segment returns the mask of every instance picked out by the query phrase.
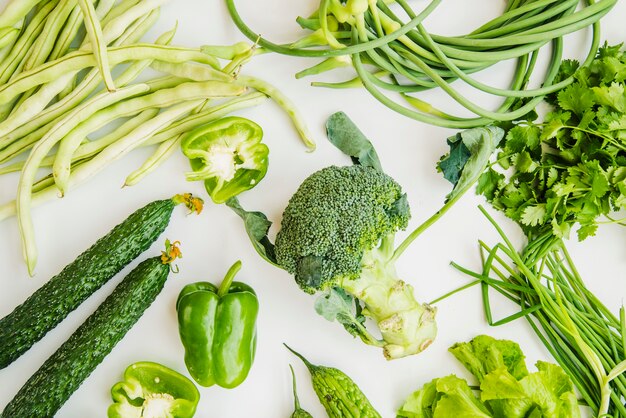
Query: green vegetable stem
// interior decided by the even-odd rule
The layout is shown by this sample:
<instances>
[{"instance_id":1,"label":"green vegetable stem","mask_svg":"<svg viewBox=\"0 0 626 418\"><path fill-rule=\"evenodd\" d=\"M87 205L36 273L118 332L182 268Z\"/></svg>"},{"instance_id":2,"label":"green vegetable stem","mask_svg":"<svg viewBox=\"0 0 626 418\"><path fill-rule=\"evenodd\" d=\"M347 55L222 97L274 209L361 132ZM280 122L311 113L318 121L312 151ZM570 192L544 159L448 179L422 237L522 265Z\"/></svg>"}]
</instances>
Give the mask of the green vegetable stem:
<instances>
[{"instance_id":1,"label":"green vegetable stem","mask_svg":"<svg viewBox=\"0 0 626 418\"><path fill-rule=\"evenodd\" d=\"M470 285L481 284L484 308L488 323L493 326L503 325L520 318L525 318L546 348L571 378L585 402L597 416L626 417L626 407L623 401L626 395L626 361L624 357L626 342L626 315L623 306L618 316L607 308L586 286L562 240L549 237L547 246L545 237L531 241L521 253L490 215L481 207L483 213L498 232L502 242L491 246L479 240L483 265L482 272L474 272L453 263L454 267L476 279ZM494 290L519 306L517 311L503 319L496 319L492 311L490 289Z\"/></svg>"},{"instance_id":2,"label":"green vegetable stem","mask_svg":"<svg viewBox=\"0 0 626 418\"><path fill-rule=\"evenodd\" d=\"M310 68L298 73L297 77L324 72L348 65L353 67L356 78L343 82L313 84L330 88L363 87L382 104L403 115L419 121L445 127L463 129L483 126L495 121L515 120L532 110L543 100L543 96L563 88L572 82L572 78L556 79L566 35L591 27L593 35L586 63L590 62L598 48L600 40L599 20L613 8L617 0L586 1L579 7L580 0L508 1L502 14L467 34L458 36L445 36L429 33L424 22L444 1L432 0L419 5L419 13L406 0L386 1L356 0L351 1L321 0L318 9L308 18L297 18L298 25L311 32L300 39L287 45L273 43L261 36L244 22L237 9L235 0L225 0L233 21L242 33L265 50L292 56L325 59ZM472 75L499 62L516 58L517 64L507 89L482 83ZM438 87L454 101L472 113L471 117L448 114L419 99L416 94ZM491 110L465 96L454 81L461 81L471 90L499 98L501 102L496 109ZM538 69L540 52L549 45L554 48L545 68ZM541 88L528 89L528 84L535 78ZM399 96L401 101L394 100L390 94ZM523 98L524 102L520 107L517 98Z\"/></svg>"},{"instance_id":3,"label":"green vegetable stem","mask_svg":"<svg viewBox=\"0 0 626 418\"><path fill-rule=\"evenodd\" d=\"M127 367L124 373L124 380L115 384L111 390L111 395L114 402L107 410L108 418L127 418L131 417L154 418L164 417L179 418L190 418L194 416L200 398L200 394L197 388L189 379L177 372L161 364L150 362L137 362Z\"/></svg>"},{"instance_id":4,"label":"green vegetable stem","mask_svg":"<svg viewBox=\"0 0 626 418\"><path fill-rule=\"evenodd\" d=\"M261 127L252 121L238 117L227 117L197 128L184 137L181 145L183 153L189 158L193 172L187 174L187 179L191 181L203 181L207 191L215 203L222 203L246 190L253 188L262 180L268 170L268 158L269 150L267 146L261 142L263 135Z\"/></svg>"},{"instance_id":5,"label":"green vegetable stem","mask_svg":"<svg viewBox=\"0 0 626 418\"><path fill-rule=\"evenodd\" d=\"M256 347L256 323L259 306L257 296L252 288L242 282L233 282L233 278L241 268L241 262L237 261L229 270L219 288L208 282L198 282L185 286L179 295L176 306L181 340L185 349L185 362L192 377L201 385L207 387L216 384L225 388L233 388L241 384L247 377L254 360Z\"/></svg>"},{"instance_id":6,"label":"green vegetable stem","mask_svg":"<svg viewBox=\"0 0 626 418\"><path fill-rule=\"evenodd\" d=\"M295 410L291 416L291 418L313 418L312 415L305 410L301 408L298 396L297 389L296 377L292 366L290 365L290 369L292 376L293 385L294 407Z\"/></svg>"},{"instance_id":7,"label":"green vegetable stem","mask_svg":"<svg viewBox=\"0 0 626 418\"><path fill-rule=\"evenodd\" d=\"M351 378L341 371L335 368L323 366L315 365L310 362L300 354L289 347L285 345L290 351L304 362L311 375L314 390L330 418L343 418L348 417L371 418L381 418L380 414L374 409L367 398Z\"/></svg>"}]
</instances>

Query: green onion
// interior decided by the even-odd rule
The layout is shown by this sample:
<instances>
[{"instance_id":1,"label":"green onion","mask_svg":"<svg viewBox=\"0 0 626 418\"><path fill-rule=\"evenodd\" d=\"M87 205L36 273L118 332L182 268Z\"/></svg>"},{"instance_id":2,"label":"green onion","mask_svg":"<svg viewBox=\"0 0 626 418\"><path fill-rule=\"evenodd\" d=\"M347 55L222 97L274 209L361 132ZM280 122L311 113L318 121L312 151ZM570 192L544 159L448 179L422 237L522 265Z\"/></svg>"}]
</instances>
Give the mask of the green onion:
<instances>
[{"instance_id":1,"label":"green onion","mask_svg":"<svg viewBox=\"0 0 626 418\"><path fill-rule=\"evenodd\" d=\"M532 240L522 253L518 253L515 247L491 216L481 207L483 213L498 232L503 242L491 247L480 241L480 246L483 257L483 270L478 274L453 263L454 267L476 279L472 284L481 284L484 308L488 323L493 326L503 325L522 317L527 320L536 334L555 359L571 378L578 389L584 401L598 417L626 418L626 374L626 320L623 306L618 318L586 287L562 240L548 234ZM518 312L499 320L494 320L489 293L491 288L520 306Z\"/></svg>"},{"instance_id":2,"label":"green onion","mask_svg":"<svg viewBox=\"0 0 626 418\"><path fill-rule=\"evenodd\" d=\"M279 45L262 38L243 21L235 5L235 0L226 0L227 7L234 22L243 34L266 50L282 54L302 57L325 58L323 62L298 73L297 77L328 71L351 63L358 78L341 83L313 83L313 85L335 88L363 86L379 101L396 112L422 122L450 128L470 128L486 125L493 121L512 121L532 111L545 95L561 89L572 82L571 78L554 83L560 65L564 36L588 27L593 27L593 36L585 64L589 64L595 55L599 45L599 20L611 10L618 0L586 0L584 7L578 9L579 0L509 0L505 13L468 34L460 36L441 36L429 33L425 26L426 19L441 4L442 0L432 0L417 14L405 0L357 0L349 2L321 0L318 11L309 19L297 18L298 23L304 28L315 31L288 45ZM509 58L519 60L508 89L497 88L477 81L470 75ZM475 116L471 117L452 115L436 109L412 95L433 88L439 88ZM461 80L477 91L504 98L502 103L496 110L490 110L464 96L451 82ZM545 72L535 70L538 54L541 49L552 45L553 51ZM527 89L534 72L544 74L540 88ZM520 108L514 107L521 99L527 99ZM393 10L388 6L393 3L400 7ZM386 93L399 94L394 100Z\"/></svg>"}]
</instances>

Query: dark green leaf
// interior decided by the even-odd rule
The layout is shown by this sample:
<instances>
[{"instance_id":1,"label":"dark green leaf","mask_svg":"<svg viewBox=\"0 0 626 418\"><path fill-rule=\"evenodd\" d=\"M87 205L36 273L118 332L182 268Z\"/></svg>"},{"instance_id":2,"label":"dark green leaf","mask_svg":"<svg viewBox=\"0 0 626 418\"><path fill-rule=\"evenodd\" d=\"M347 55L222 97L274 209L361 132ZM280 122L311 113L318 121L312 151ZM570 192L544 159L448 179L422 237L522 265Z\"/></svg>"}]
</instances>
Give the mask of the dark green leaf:
<instances>
[{"instance_id":1,"label":"dark green leaf","mask_svg":"<svg viewBox=\"0 0 626 418\"><path fill-rule=\"evenodd\" d=\"M467 191L470 187L476 183L481 175L485 170L493 153L504 136L504 131L500 128L493 126L477 128L463 131L452 137L448 138L448 142L452 148L459 147L458 143L462 143L465 148L470 152L470 155L460 169L460 173L455 174L455 178L458 174L458 180L450 194L446 198L447 201L451 200ZM450 168L449 176L452 176L453 168Z\"/></svg>"},{"instance_id":2,"label":"dark green leaf","mask_svg":"<svg viewBox=\"0 0 626 418\"><path fill-rule=\"evenodd\" d=\"M260 212L248 212L241 206L237 198L232 198L225 202L227 206L231 208L235 213L241 217L244 222L246 231L255 249L263 259L276 266L280 267L277 263L275 254L274 245L269 239L267 235L272 224L264 214Z\"/></svg>"},{"instance_id":3,"label":"dark green leaf","mask_svg":"<svg viewBox=\"0 0 626 418\"><path fill-rule=\"evenodd\" d=\"M459 133L455 136L447 139L450 149L450 153L443 157L437 165L438 170L442 172L445 179L449 181L454 185L456 185L460 178L464 166L471 155L471 153L462 141Z\"/></svg>"},{"instance_id":4,"label":"dark green leaf","mask_svg":"<svg viewBox=\"0 0 626 418\"><path fill-rule=\"evenodd\" d=\"M327 134L330 141L334 145L345 154L351 157L353 163L375 168L380 171L383 171L377 154L372 144L344 112L338 112L330 116L326 124Z\"/></svg>"},{"instance_id":5,"label":"dark green leaf","mask_svg":"<svg viewBox=\"0 0 626 418\"><path fill-rule=\"evenodd\" d=\"M329 321L336 321L342 324L347 331L353 336L363 338L362 326L365 321L365 317L360 312L360 308L353 297L340 288L332 288L325 294L318 297L315 302L315 311Z\"/></svg>"}]
</instances>

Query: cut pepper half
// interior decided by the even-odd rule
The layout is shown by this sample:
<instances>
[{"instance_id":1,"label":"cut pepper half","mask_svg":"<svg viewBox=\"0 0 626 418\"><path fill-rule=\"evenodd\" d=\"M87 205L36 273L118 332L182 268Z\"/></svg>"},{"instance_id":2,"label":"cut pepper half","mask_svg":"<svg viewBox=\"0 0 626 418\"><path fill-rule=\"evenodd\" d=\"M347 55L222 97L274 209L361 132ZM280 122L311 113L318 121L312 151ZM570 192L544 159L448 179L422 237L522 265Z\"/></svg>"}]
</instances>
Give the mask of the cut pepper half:
<instances>
[{"instance_id":1,"label":"cut pepper half","mask_svg":"<svg viewBox=\"0 0 626 418\"><path fill-rule=\"evenodd\" d=\"M108 418L190 418L194 416L200 395L198 390L192 381L175 371L157 363L149 362L139 362L131 365L125 370L123 381L117 383L112 387L111 394L114 402L108 409Z\"/></svg>"},{"instance_id":2,"label":"cut pepper half","mask_svg":"<svg viewBox=\"0 0 626 418\"><path fill-rule=\"evenodd\" d=\"M247 119L239 117L227 117L199 127L190 132L182 141L181 147L183 152L190 160L191 167L193 171L187 174L187 181L204 181L206 190L215 203L222 203L239 194L256 186L263 178L267 171L269 150L267 146L261 142L263 135L262 128L257 124Z\"/></svg>"}]
</instances>

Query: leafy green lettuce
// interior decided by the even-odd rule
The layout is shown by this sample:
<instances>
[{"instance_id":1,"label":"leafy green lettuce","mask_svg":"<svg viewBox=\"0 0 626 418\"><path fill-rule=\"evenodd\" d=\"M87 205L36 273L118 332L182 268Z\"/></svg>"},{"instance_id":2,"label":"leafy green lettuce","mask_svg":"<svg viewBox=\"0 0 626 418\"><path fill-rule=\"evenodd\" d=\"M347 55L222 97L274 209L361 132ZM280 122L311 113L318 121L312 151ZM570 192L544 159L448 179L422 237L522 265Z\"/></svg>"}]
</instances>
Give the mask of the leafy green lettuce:
<instances>
[{"instance_id":1,"label":"leafy green lettuce","mask_svg":"<svg viewBox=\"0 0 626 418\"><path fill-rule=\"evenodd\" d=\"M475 418L580 418L580 412L571 380L559 366L539 361L536 365L538 372L528 373L523 354L518 344L505 340L497 340L485 335L477 337L468 343L458 343L451 347L450 351L477 379L480 390L474 391L466 381L453 375L433 380L411 395L397 413L397 418Z\"/></svg>"}]
</instances>

